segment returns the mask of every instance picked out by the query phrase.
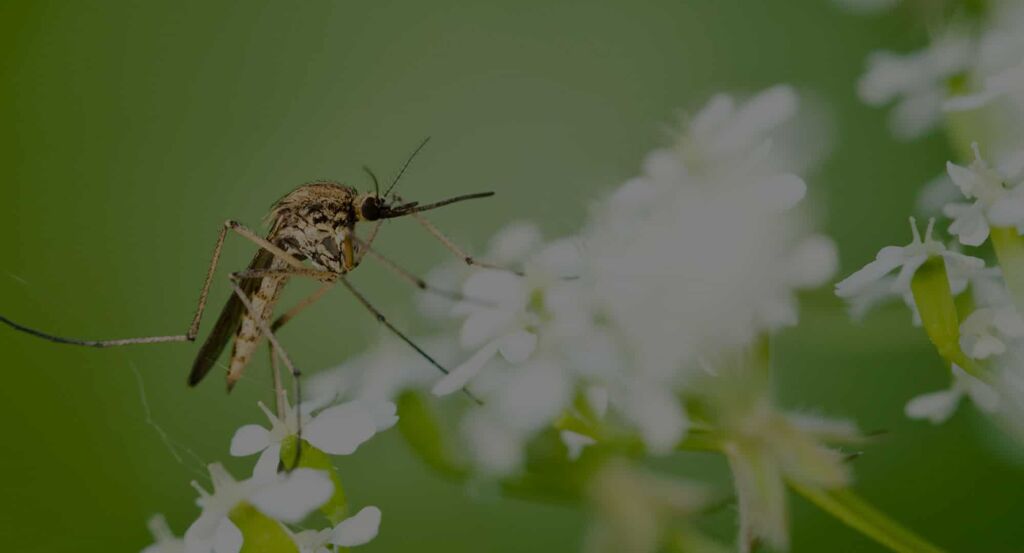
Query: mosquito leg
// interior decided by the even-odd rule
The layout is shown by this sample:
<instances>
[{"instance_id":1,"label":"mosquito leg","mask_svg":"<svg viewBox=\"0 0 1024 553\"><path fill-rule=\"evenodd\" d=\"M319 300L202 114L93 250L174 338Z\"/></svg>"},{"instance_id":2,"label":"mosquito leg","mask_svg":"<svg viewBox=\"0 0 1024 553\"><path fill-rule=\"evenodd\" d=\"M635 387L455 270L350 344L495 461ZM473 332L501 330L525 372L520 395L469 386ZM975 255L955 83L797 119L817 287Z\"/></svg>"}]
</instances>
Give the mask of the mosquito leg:
<instances>
[{"instance_id":1,"label":"mosquito leg","mask_svg":"<svg viewBox=\"0 0 1024 553\"><path fill-rule=\"evenodd\" d=\"M296 410L297 430L296 453L291 467L297 467L301 452L302 430L301 407L302 396L300 383L301 373L295 366L289 356L267 324L260 317L256 316L252 318L258 326L262 334L266 337L272 348L272 355L276 354L291 374L293 382L294 406ZM234 292L249 313L255 313L252 304L238 283L238 279L232 276L230 280Z\"/></svg>"},{"instance_id":2,"label":"mosquito leg","mask_svg":"<svg viewBox=\"0 0 1024 553\"><path fill-rule=\"evenodd\" d=\"M269 251L295 269L303 271L309 270L297 259L236 221L228 220L223 225L218 235L215 246L192 321L186 333L179 335L167 335L104 340L86 340L54 335L22 325L0 315L0 321L14 329L52 342L89 347L102 348L130 345L175 342L190 342L195 340L206 306L209 292L228 231L231 230Z\"/></svg>"},{"instance_id":3,"label":"mosquito leg","mask_svg":"<svg viewBox=\"0 0 1024 553\"><path fill-rule=\"evenodd\" d=\"M278 329L291 320L305 309L323 297L324 294L333 288L334 283L325 283L312 294L304 299L296 305L275 319L269 329L275 333ZM276 411L280 419L285 418L285 392L281 382L281 377L276 355L272 343L269 347L270 359L274 389Z\"/></svg>"},{"instance_id":4,"label":"mosquito leg","mask_svg":"<svg viewBox=\"0 0 1024 553\"><path fill-rule=\"evenodd\" d=\"M283 420L286 416L285 408L285 404L286 393L281 378L276 352L272 344L268 344L274 399L275 411L279 420Z\"/></svg>"},{"instance_id":5,"label":"mosquito leg","mask_svg":"<svg viewBox=\"0 0 1024 553\"><path fill-rule=\"evenodd\" d=\"M193 340L187 335L156 336L107 340L84 340L75 338L63 337L49 334L20 324L0 315L0 321L14 329L52 342L66 344L89 347L104 348L136 344L144 344L174 342L184 342Z\"/></svg>"},{"instance_id":6,"label":"mosquito leg","mask_svg":"<svg viewBox=\"0 0 1024 553\"><path fill-rule=\"evenodd\" d=\"M447 298L454 301L465 301L479 304L487 306L494 306L491 302L481 299L470 298L456 291L442 289L429 284L422 278L401 266L375 249L374 250L369 243L361 244L365 251L401 278L412 285L421 290Z\"/></svg>"},{"instance_id":7,"label":"mosquito leg","mask_svg":"<svg viewBox=\"0 0 1024 553\"><path fill-rule=\"evenodd\" d=\"M312 294L301 301L296 305L275 319L271 326L271 330L275 331L288 322L308 307L323 297L327 292L333 288L334 284L332 281L324 284Z\"/></svg>"},{"instance_id":8,"label":"mosquito leg","mask_svg":"<svg viewBox=\"0 0 1024 553\"><path fill-rule=\"evenodd\" d=\"M424 227L428 233L435 237L443 246L463 261L470 266L505 271L513 273L519 276L524 276L523 271L508 268L493 264L476 260L463 249L456 244L438 228L421 214L414 213L410 216Z\"/></svg>"},{"instance_id":9,"label":"mosquito leg","mask_svg":"<svg viewBox=\"0 0 1024 553\"><path fill-rule=\"evenodd\" d=\"M365 239L361 239L356 236L352 236L353 240L362 246L355 259L355 265L358 266L374 241L384 221L376 221L373 226L367 238Z\"/></svg>"},{"instance_id":10,"label":"mosquito leg","mask_svg":"<svg viewBox=\"0 0 1024 553\"><path fill-rule=\"evenodd\" d=\"M444 367L392 324L387 319L379 310L370 303L368 299L351 284L345 276L340 276L339 281L357 300L366 309L383 325L400 339L417 352L422 357L441 372L448 375L450 371ZM474 401L479 404L483 403L470 392L464 388L464 392Z\"/></svg>"}]
</instances>

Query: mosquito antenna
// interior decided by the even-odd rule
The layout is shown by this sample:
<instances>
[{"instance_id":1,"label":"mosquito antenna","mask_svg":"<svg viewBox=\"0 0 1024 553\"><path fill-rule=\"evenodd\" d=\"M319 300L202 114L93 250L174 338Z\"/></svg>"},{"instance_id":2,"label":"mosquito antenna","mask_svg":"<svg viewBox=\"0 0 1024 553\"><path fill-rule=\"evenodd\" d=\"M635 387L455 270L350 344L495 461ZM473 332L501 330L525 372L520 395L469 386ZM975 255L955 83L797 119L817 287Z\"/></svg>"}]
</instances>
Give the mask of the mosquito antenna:
<instances>
[{"instance_id":1,"label":"mosquito antenna","mask_svg":"<svg viewBox=\"0 0 1024 553\"><path fill-rule=\"evenodd\" d=\"M373 171L368 166L364 165L362 168L370 177L372 180L374 185L375 195L379 200L380 197L380 190L379 181L377 177Z\"/></svg>"},{"instance_id":2,"label":"mosquito antenna","mask_svg":"<svg viewBox=\"0 0 1024 553\"><path fill-rule=\"evenodd\" d=\"M394 189L405 172L413 160L429 141L431 137L427 136L411 154L407 159L391 184L387 189L384 194L385 197Z\"/></svg>"}]
</instances>

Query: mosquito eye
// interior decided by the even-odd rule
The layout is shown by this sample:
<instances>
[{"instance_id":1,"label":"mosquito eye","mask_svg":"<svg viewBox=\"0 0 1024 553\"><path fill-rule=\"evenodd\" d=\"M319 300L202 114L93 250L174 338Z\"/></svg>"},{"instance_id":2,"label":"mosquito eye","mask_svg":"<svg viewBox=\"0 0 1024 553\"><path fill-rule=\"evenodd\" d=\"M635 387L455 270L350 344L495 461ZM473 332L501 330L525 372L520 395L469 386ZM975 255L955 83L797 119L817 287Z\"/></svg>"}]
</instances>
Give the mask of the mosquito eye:
<instances>
[{"instance_id":1,"label":"mosquito eye","mask_svg":"<svg viewBox=\"0 0 1024 553\"><path fill-rule=\"evenodd\" d=\"M367 198L363 203L361 207L361 215L364 220L371 221L379 219L380 215L380 208L378 200L375 198Z\"/></svg>"}]
</instances>

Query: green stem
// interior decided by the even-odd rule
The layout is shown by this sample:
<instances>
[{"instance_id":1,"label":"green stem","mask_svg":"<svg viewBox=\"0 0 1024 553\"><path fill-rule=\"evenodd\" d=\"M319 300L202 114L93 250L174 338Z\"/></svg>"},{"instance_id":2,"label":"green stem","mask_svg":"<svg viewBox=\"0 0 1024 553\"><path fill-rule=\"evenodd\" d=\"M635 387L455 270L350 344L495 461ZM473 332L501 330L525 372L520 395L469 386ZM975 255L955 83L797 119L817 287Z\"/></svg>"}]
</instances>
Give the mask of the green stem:
<instances>
[{"instance_id":1,"label":"green stem","mask_svg":"<svg viewBox=\"0 0 1024 553\"><path fill-rule=\"evenodd\" d=\"M787 483L795 491L808 500L835 517L848 526L855 529L896 553L942 553L944 550L926 541L873 507L848 488L825 490L804 486L791 480Z\"/></svg>"}]
</instances>

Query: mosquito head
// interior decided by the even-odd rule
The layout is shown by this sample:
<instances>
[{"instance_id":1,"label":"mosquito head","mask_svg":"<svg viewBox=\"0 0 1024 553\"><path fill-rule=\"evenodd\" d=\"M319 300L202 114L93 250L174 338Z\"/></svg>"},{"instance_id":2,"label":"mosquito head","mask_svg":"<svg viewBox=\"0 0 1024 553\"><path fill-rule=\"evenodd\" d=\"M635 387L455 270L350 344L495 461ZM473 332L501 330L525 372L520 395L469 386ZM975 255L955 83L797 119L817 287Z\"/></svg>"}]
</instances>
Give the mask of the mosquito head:
<instances>
[{"instance_id":1,"label":"mosquito head","mask_svg":"<svg viewBox=\"0 0 1024 553\"><path fill-rule=\"evenodd\" d=\"M455 203L473 199L483 198L493 196L495 192L483 192L453 197L423 206L418 202L402 202L394 196L388 199L380 198L374 193L365 193L357 197L355 204L357 219L363 221L375 221L385 219L390 219L427 211Z\"/></svg>"},{"instance_id":2,"label":"mosquito head","mask_svg":"<svg viewBox=\"0 0 1024 553\"><path fill-rule=\"evenodd\" d=\"M374 221L382 219L388 211L387 202L381 198L375 192L362 194L358 196L355 202L355 208L357 219L361 221Z\"/></svg>"}]
</instances>

